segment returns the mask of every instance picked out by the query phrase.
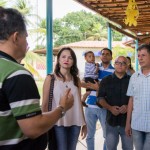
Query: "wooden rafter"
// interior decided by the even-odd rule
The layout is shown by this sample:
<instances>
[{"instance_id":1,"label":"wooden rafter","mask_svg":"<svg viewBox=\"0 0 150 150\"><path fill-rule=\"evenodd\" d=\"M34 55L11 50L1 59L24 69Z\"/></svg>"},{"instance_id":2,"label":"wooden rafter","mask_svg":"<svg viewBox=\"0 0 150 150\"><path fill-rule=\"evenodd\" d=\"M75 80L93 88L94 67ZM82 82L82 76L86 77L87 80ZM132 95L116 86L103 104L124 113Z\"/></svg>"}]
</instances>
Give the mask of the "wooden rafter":
<instances>
[{"instance_id":1,"label":"wooden rafter","mask_svg":"<svg viewBox=\"0 0 150 150\"><path fill-rule=\"evenodd\" d=\"M122 27L120 28L116 27L116 29L120 31L122 34L122 32L126 33L125 30L126 29L130 31L132 33L134 33L134 38L141 39L141 38L138 33L140 32L143 35L147 37L147 35L148 34L150 34L150 0L136 0L137 5L139 12L139 16L137 20L137 26L131 26L125 25L124 20L126 16L125 13L125 11L128 5L128 0L74 0L85 6L96 12L106 18L112 22ZM148 41L148 40L146 37L146 41ZM113 28L115 28L114 25ZM126 36L128 34L127 32ZM133 36L133 34L131 34L132 36ZM149 40L150 42L150 37ZM143 38L142 40L144 40Z\"/></svg>"}]
</instances>

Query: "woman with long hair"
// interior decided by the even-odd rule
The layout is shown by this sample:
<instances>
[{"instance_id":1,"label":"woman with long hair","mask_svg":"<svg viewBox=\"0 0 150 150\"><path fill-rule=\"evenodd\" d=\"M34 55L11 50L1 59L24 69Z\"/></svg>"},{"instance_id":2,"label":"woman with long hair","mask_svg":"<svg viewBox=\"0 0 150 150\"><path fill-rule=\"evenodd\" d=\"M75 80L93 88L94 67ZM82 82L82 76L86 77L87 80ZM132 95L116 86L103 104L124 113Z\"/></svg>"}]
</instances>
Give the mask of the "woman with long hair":
<instances>
[{"instance_id":1,"label":"woman with long hair","mask_svg":"<svg viewBox=\"0 0 150 150\"><path fill-rule=\"evenodd\" d=\"M127 57L127 65L128 65L126 73L131 76L135 71L132 66L131 63L131 58L127 56L126 59Z\"/></svg>"},{"instance_id":2,"label":"woman with long hair","mask_svg":"<svg viewBox=\"0 0 150 150\"><path fill-rule=\"evenodd\" d=\"M76 148L77 143L79 135L81 128L81 134L83 137L83 139L86 135L86 131L87 133L86 127L83 110L81 102L81 89L80 80L78 76L78 72L76 55L72 49L68 47L64 47L58 52L56 66L55 64L54 75L55 79L54 84L53 95L52 106L52 110L59 106L59 103L61 96L64 92L66 88L70 88L74 98L74 104L72 108L68 111L65 114L55 125L54 127L56 135L57 149L58 150L75 150ZM44 112L48 111L48 103L49 93L50 87L51 77L52 76L48 75L45 80L43 90L43 96L42 109Z\"/></svg>"}]
</instances>

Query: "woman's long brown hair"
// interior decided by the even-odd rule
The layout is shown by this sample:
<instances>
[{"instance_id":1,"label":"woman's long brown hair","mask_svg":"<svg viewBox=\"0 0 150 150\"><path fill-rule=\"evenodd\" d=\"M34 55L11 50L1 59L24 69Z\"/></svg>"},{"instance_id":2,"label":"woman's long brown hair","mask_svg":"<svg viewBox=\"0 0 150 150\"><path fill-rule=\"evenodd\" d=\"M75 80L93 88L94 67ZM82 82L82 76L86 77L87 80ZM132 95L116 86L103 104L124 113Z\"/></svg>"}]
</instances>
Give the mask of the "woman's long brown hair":
<instances>
[{"instance_id":1,"label":"woman's long brown hair","mask_svg":"<svg viewBox=\"0 0 150 150\"><path fill-rule=\"evenodd\" d=\"M73 64L71 68L70 67L70 72L73 78L74 85L78 87L79 87L78 82L79 84L78 79L78 77L79 71L77 67L77 59L74 51L69 47L64 47L61 49L60 50L57 55L57 60L56 65L54 71L54 72L58 77L63 78L63 81L65 81L65 78L60 71L59 59L61 54L64 50L68 50L70 53L73 60Z\"/></svg>"}]
</instances>

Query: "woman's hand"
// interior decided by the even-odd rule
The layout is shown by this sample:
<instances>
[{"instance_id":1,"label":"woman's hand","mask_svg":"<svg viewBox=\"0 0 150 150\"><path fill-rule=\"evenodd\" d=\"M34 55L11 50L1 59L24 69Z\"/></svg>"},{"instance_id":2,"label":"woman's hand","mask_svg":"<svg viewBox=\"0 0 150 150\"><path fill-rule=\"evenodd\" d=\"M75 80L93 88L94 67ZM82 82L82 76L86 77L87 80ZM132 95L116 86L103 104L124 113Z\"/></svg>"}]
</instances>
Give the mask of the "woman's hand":
<instances>
[{"instance_id":1,"label":"woman's hand","mask_svg":"<svg viewBox=\"0 0 150 150\"><path fill-rule=\"evenodd\" d=\"M84 139L86 137L87 133L87 126L85 124L83 127L82 125L81 132L81 138Z\"/></svg>"}]
</instances>

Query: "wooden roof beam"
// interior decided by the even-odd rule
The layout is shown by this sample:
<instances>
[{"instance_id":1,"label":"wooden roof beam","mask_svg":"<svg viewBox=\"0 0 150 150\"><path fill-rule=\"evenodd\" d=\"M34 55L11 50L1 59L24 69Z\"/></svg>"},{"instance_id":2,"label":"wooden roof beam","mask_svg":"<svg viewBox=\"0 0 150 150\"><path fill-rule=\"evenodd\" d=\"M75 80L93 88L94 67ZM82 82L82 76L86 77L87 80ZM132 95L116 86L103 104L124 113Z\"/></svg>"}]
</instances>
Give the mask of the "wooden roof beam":
<instances>
[{"instance_id":1,"label":"wooden roof beam","mask_svg":"<svg viewBox=\"0 0 150 150\"><path fill-rule=\"evenodd\" d=\"M117 27L116 26L109 23L108 22L108 26L119 32L128 36L132 38L137 40L139 38L135 36L130 33L129 34L126 30L125 32L124 30Z\"/></svg>"},{"instance_id":2,"label":"wooden roof beam","mask_svg":"<svg viewBox=\"0 0 150 150\"><path fill-rule=\"evenodd\" d=\"M115 5L111 4L113 5L108 5L96 4L98 5L94 8L99 9L112 9L117 8L121 9L122 8L126 8L128 6L128 2L126 5L122 5L118 4L117 6L117 4ZM141 4L138 4L138 8L140 9L141 8L149 8L150 6L149 7L150 3L145 4L145 3ZM91 3L91 5L92 5L92 4ZM93 3L93 5L94 5L94 4Z\"/></svg>"},{"instance_id":3,"label":"wooden roof beam","mask_svg":"<svg viewBox=\"0 0 150 150\"><path fill-rule=\"evenodd\" d=\"M120 9L128 7L126 6L108 6L105 5L101 6L97 6L94 8L99 9Z\"/></svg>"},{"instance_id":4,"label":"wooden roof beam","mask_svg":"<svg viewBox=\"0 0 150 150\"><path fill-rule=\"evenodd\" d=\"M108 5L111 4L128 4L128 1L127 0L123 1L115 1L113 0L113 2L110 0L110 2L104 0L104 1L99 0L99 1L96 2L96 3ZM141 0L136 0L137 5L138 4L142 4L140 3L144 4L142 3L147 3L147 0L141 2ZM88 1L88 3L92 4L96 4L92 1ZM86 3L86 0L85 1Z\"/></svg>"},{"instance_id":5,"label":"wooden roof beam","mask_svg":"<svg viewBox=\"0 0 150 150\"><path fill-rule=\"evenodd\" d=\"M114 10L106 10L108 11L104 13L109 13L113 15L114 14L120 13L125 14L125 10L127 9L114 9L116 10L112 9ZM141 11L140 9L139 16L143 14L149 14L150 8L146 9L145 7L143 11L143 8ZM105 11L102 9L97 9L100 11Z\"/></svg>"},{"instance_id":6,"label":"wooden roof beam","mask_svg":"<svg viewBox=\"0 0 150 150\"><path fill-rule=\"evenodd\" d=\"M101 5L101 2L109 2L109 0L95 0L97 2L94 2L94 0L89 0L88 2L85 2L85 0L74 0L77 1L84 6L89 8L96 12L102 16L115 23L121 26L123 28L114 28L117 30L122 33L131 37L135 39L138 38L139 38L137 34L139 32L143 33L150 32L150 27L141 27L141 28L137 26L136 27L132 26L130 27L124 23L125 13L125 9L127 9L123 7L119 9L119 6L121 6L121 3L119 5L117 2L122 2L120 1L125 2L125 0L123 1L124 0L117 1L119 0L115 0L112 3L116 2L118 5L118 8L110 9L104 9L104 6L103 9L96 9L98 4ZM137 5L138 3L142 4L145 3L145 7L144 5L142 5L138 8L143 7L143 9L139 9L140 13L137 22L138 20L138 25L142 26L143 25L149 24L149 16L150 8L148 8L148 7L150 4L150 0L136 0ZM93 7L92 5L91 7L91 2L93 1ZM126 0L127 5L128 4L128 0ZM128 29L128 31L125 31L125 29ZM142 3L141 3L140 2L144 2ZM113 5L115 4L111 4ZM125 5L124 3L123 5ZM128 32L129 31L131 32Z\"/></svg>"},{"instance_id":7,"label":"wooden roof beam","mask_svg":"<svg viewBox=\"0 0 150 150\"><path fill-rule=\"evenodd\" d=\"M85 6L90 9L96 12L100 15L107 19L108 19L113 22L119 24L123 24L120 22L119 22L116 20L111 19L111 17L106 16L106 15L101 12L100 12L96 9L95 9L89 5L87 5L84 1L85 0L79 0L77 1L82 1L81 3L85 8ZM123 26L124 25L122 25L122 26Z\"/></svg>"},{"instance_id":8,"label":"wooden roof beam","mask_svg":"<svg viewBox=\"0 0 150 150\"><path fill-rule=\"evenodd\" d=\"M124 14L125 16L125 12L121 10L111 11L103 12L105 11L100 10L98 11L104 14L109 14L110 16L117 15L121 14L122 16Z\"/></svg>"},{"instance_id":9,"label":"wooden roof beam","mask_svg":"<svg viewBox=\"0 0 150 150\"><path fill-rule=\"evenodd\" d=\"M144 28L149 28L150 27L150 23L148 24L142 25L142 24L135 27L133 26L127 26L123 28L126 29L130 29L128 30L135 29L139 29L137 30Z\"/></svg>"}]
</instances>

